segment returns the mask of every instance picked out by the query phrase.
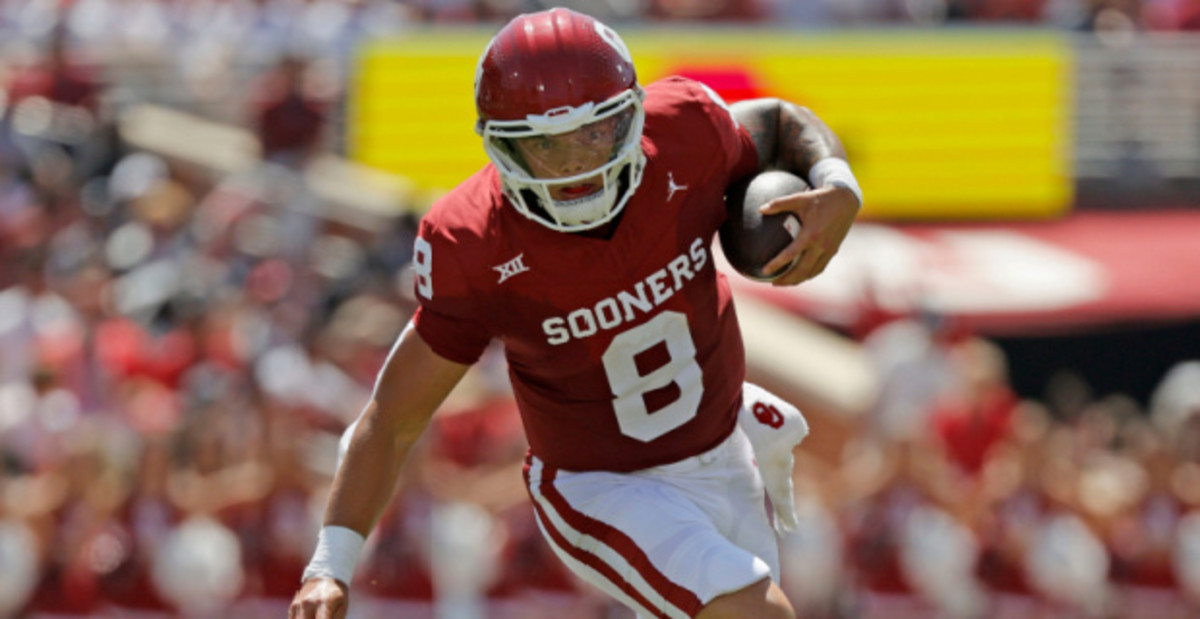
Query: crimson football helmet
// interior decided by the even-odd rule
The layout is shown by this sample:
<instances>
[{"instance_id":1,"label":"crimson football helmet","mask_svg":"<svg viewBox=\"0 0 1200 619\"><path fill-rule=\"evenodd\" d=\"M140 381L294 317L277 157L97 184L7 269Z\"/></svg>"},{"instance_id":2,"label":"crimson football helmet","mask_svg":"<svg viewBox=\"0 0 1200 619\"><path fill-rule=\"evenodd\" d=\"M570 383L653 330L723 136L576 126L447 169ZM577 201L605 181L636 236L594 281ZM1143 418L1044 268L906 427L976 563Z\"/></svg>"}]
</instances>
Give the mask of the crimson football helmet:
<instances>
[{"instance_id":1,"label":"crimson football helmet","mask_svg":"<svg viewBox=\"0 0 1200 619\"><path fill-rule=\"evenodd\" d=\"M643 97L629 51L616 32L588 16L562 8L515 17L492 39L479 60L474 84L478 119L476 130L483 138L485 151L498 170L505 195L522 214L553 229L566 232L586 230L609 222L622 210L641 180L646 158L640 146L644 122ZM588 163L571 166L559 145L569 149L596 149L578 159ZM536 152L548 153L544 160L536 161Z\"/></svg>"}]
</instances>

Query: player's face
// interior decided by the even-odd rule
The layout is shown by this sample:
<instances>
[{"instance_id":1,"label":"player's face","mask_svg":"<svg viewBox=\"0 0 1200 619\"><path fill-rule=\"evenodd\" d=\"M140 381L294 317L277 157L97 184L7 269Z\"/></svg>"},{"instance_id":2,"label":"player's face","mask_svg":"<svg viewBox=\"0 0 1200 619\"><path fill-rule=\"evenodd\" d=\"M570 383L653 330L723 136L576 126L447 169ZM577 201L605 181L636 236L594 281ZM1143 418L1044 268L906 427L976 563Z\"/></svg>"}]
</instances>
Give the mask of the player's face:
<instances>
[{"instance_id":1,"label":"player's face","mask_svg":"<svg viewBox=\"0 0 1200 619\"><path fill-rule=\"evenodd\" d=\"M544 179L571 177L600 168L611 160L618 146L624 118L618 115L590 123L574 131L555 135L544 135L514 139L515 148L534 177ZM551 197L557 201L574 200L591 194L603 188L603 179L599 173L592 177L567 185L549 185Z\"/></svg>"}]
</instances>

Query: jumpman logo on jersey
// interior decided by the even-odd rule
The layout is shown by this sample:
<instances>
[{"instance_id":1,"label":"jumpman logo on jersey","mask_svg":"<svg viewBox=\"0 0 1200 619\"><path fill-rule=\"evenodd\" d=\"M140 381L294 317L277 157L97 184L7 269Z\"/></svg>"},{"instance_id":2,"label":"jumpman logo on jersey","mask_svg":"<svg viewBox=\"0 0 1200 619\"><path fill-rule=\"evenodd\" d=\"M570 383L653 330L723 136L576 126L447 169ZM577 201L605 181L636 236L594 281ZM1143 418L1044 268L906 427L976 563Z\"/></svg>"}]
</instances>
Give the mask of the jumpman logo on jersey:
<instances>
[{"instance_id":1,"label":"jumpman logo on jersey","mask_svg":"<svg viewBox=\"0 0 1200 619\"><path fill-rule=\"evenodd\" d=\"M683 191L688 189L688 185L679 185L675 183L672 172L668 172L668 194L667 201L669 202L677 191Z\"/></svg>"},{"instance_id":2,"label":"jumpman logo on jersey","mask_svg":"<svg viewBox=\"0 0 1200 619\"><path fill-rule=\"evenodd\" d=\"M491 267L500 273L498 284L502 283L509 278L520 273L529 271L529 268L523 264L523 253L510 260L500 265Z\"/></svg>"}]
</instances>

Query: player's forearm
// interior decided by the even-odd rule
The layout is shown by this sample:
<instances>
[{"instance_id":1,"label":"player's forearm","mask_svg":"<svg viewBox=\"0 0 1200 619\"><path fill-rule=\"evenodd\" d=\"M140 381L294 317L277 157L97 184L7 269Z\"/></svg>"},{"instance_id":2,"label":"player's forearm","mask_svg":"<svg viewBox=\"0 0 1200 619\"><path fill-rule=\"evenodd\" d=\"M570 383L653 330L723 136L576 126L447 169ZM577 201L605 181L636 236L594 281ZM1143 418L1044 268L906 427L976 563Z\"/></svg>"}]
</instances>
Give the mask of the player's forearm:
<instances>
[{"instance_id":1,"label":"player's forearm","mask_svg":"<svg viewBox=\"0 0 1200 619\"><path fill-rule=\"evenodd\" d=\"M361 416L334 481L325 515L325 524L347 527L367 536L390 500L402 467L416 441L420 438L434 412L462 378L469 367L442 358L429 348L411 327L401 335L379 376L372 400Z\"/></svg>"},{"instance_id":2,"label":"player's forearm","mask_svg":"<svg viewBox=\"0 0 1200 619\"><path fill-rule=\"evenodd\" d=\"M413 445L420 434L420 430L401 432L382 415L376 402L372 401L358 423L344 458L335 476L325 514L324 524L347 527L366 537L373 528L392 497L402 467Z\"/></svg>"},{"instance_id":3,"label":"player's forearm","mask_svg":"<svg viewBox=\"0 0 1200 619\"><path fill-rule=\"evenodd\" d=\"M836 134L809 109L775 98L761 98L734 103L731 107L735 117L748 132L755 144L759 155L760 170L773 169L783 169L807 179L809 171L816 162L829 157L846 158L845 149Z\"/></svg>"},{"instance_id":4,"label":"player's forearm","mask_svg":"<svg viewBox=\"0 0 1200 619\"><path fill-rule=\"evenodd\" d=\"M402 467L414 444L423 432L434 412L466 372L469 367L443 358L427 345L410 325L400 336L378 378L371 402L360 417L335 477L322 528L313 557L305 571L305 581L323 578L335 579L344 587L350 584L365 539L377 522L392 496Z\"/></svg>"},{"instance_id":5,"label":"player's forearm","mask_svg":"<svg viewBox=\"0 0 1200 619\"><path fill-rule=\"evenodd\" d=\"M374 398L353 428L348 447L339 463L326 511L324 524L318 536L316 547L303 575L306 586L320 587L324 579L336 580L342 597L352 581L365 540L392 496L401 467L416 437L398 431L394 425L401 417Z\"/></svg>"}]
</instances>

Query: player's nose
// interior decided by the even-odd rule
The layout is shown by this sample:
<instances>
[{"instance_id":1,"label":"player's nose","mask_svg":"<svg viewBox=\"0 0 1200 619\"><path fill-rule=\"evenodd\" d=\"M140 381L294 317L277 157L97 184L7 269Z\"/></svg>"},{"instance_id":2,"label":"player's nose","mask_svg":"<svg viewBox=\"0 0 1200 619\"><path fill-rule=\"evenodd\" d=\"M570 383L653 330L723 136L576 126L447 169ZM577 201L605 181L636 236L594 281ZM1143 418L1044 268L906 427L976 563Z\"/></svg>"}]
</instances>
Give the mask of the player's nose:
<instances>
[{"instance_id":1,"label":"player's nose","mask_svg":"<svg viewBox=\"0 0 1200 619\"><path fill-rule=\"evenodd\" d=\"M592 156L581 149L566 149L562 156L561 160L560 171L563 176L573 176L588 171L591 167Z\"/></svg>"}]
</instances>

